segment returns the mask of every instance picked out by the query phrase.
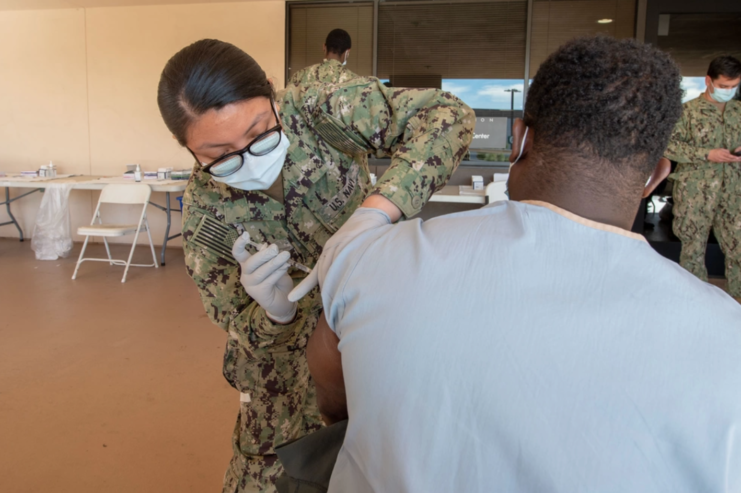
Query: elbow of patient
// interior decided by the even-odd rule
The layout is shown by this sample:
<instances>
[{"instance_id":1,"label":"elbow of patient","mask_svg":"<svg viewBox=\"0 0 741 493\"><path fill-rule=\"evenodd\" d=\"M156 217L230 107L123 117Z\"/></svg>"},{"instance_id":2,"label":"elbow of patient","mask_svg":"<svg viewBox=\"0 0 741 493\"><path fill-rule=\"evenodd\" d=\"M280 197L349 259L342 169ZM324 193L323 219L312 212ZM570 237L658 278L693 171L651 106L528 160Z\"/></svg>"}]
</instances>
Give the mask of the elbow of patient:
<instances>
[{"instance_id":1,"label":"elbow of patient","mask_svg":"<svg viewBox=\"0 0 741 493\"><path fill-rule=\"evenodd\" d=\"M318 406L323 422L328 426L341 421L348 419L348 414L346 404L344 401L340 402L339 400L329 398L319 393L317 399Z\"/></svg>"}]
</instances>

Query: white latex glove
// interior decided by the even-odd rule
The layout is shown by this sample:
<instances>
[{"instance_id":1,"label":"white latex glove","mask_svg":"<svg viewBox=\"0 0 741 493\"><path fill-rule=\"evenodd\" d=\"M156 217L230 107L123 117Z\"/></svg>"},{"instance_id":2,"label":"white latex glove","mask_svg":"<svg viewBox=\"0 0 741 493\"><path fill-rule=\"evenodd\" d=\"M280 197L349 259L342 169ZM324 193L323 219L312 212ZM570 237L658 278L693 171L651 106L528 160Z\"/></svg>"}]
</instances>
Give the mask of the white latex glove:
<instances>
[{"instance_id":1,"label":"white latex glove","mask_svg":"<svg viewBox=\"0 0 741 493\"><path fill-rule=\"evenodd\" d=\"M290 257L290 252L279 252L278 248L274 243L252 255L245 249L250 239L249 234L245 232L236 240L232 249L233 256L241 264L241 276L240 280L248 295L254 299L266 312L269 318L278 324L285 324L290 322L294 319L298 303L288 300L288 293L293 289L293 281L287 273L289 266L287 262Z\"/></svg>"},{"instance_id":2,"label":"white latex glove","mask_svg":"<svg viewBox=\"0 0 741 493\"><path fill-rule=\"evenodd\" d=\"M344 247L363 232L392 223L388 214L376 208L359 207L351 216L327 242L324 247L321 255L311 273L288 294L288 300L297 301L307 294L318 284L323 283L331 264Z\"/></svg>"}]
</instances>

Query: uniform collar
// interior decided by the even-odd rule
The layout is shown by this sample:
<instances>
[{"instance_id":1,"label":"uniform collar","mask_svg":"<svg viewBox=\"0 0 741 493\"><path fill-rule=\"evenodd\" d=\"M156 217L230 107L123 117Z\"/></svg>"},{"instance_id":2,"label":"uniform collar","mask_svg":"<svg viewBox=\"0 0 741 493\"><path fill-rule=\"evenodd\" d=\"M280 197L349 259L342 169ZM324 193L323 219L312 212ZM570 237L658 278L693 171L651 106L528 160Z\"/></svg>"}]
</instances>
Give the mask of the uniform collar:
<instances>
[{"instance_id":1,"label":"uniform collar","mask_svg":"<svg viewBox=\"0 0 741 493\"><path fill-rule=\"evenodd\" d=\"M337 60L333 59L324 59L322 63L326 65L330 65L335 64L341 66L343 66L341 62Z\"/></svg>"},{"instance_id":2,"label":"uniform collar","mask_svg":"<svg viewBox=\"0 0 741 493\"><path fill-rule=\"evenodd\" d=\"M721 109L714 104L706 100L703 94L694 99L689 102L695 104L704 108L712 108L720 113ZM741 107L741 102L735 99L725 103L724 113L731 109L736 109L737 107Z\"/></svg>"}]
</instances>

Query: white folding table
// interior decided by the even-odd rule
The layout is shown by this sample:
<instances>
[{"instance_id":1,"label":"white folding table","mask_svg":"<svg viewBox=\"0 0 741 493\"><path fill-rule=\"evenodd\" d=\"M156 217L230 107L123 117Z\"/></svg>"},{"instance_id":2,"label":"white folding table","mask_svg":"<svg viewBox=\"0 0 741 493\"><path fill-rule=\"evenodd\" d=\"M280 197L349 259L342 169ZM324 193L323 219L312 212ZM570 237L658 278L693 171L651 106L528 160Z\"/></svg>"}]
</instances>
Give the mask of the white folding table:
<instances>
[{"instance_id":1,"label":"white folding table","mask_svg":"<svg viewBox=\"0 0 741 493\"><path fill-rule=\"evenodd\" d=\"M74 183L73 189L82 190L100 190L109 183L134 183L133 180L117 177L81 176L71 176L52 179L46 178L32 178L0 177L0 187L5 187L5 202L0 202L0 206L4 204L11 220L0 224L0 226L14 224L20 233L20 241L24 240L23 233L17 221L10 211L10 203L42 189L53 183ZM171 211L183 213L181 209L172 209L170 202L170 192L183 192L187 185L187 180L142 180L156 192L164 192L166 196L166 205L162 206L151 201L150 204L166 213L167 219L167 224L161 252L161 265L165 265L165 250L168 241L181 235L179 234L169 236L171 221ZM462 203L484 205L492 200L490 189L495 184L492 184L485 189L473 194L461 194L459 186L445 186L430 198L429 202ZM31 190L10 200L9 188L31 188ZM496 201L505 198L496 196Z\"/></svg>"},{"instance_id":2,"label":"white folding table","mask_svg":"<svg viewBox=\"0 0 741 493\"><path fill-rule=\"evenodd\" d=\"M79 176L66 176L55 178L29 178L12 176L6 177L0 177L0 187L5 187L5 201L0 202L0 206L4 205L11 220L0 224L0 226L13 224L19 231L20 241L25 241L22 229L10 210L11 203L35 192L43 190L51 184L73 183L73 190L101 190L109 183L136 183L132 180L119 177L110 177L77 175ZM154 192L164 192L166 197L166 205L163 206L150 201L151 205L165 212L167 219L167 223L161 253L161 265L165 265L165 252L168 241L181 235L179 233L170 237L171 212L182 212L182 208L172 209L170 201L170 193L184 191L187 185L187 180L143 180L142 183L148 184ZM9 192L10 188L32 189L31 190L11 199Z\"/></svg>"},{"instance_id":3,"label":"white folding table","mask_svg":"<svg viewBox=\"0 0 741 493\"><path fill-rule=\"evenodd\" d=\"M429 202L458 203L484 205L498 201L504 200L508 200L506 179L490 182L483 190L472 191L471 187L465 187L468 193L461 193L461 187L457 186L445 186L439 191L431 196Z\"/></svg>"},{"instance_id":4,"label":"white folding table","mask_svg":"<svg viewBox=\"0 0 741 493\"><path fill-rule=\"evenodd\" d=\"M431 196L428 202L457 203L474 204L483 205L487 203L487 197L484 189L471 194L460 194L460 186L445 186L440 190Z\"/></svg>"}]
</instances>

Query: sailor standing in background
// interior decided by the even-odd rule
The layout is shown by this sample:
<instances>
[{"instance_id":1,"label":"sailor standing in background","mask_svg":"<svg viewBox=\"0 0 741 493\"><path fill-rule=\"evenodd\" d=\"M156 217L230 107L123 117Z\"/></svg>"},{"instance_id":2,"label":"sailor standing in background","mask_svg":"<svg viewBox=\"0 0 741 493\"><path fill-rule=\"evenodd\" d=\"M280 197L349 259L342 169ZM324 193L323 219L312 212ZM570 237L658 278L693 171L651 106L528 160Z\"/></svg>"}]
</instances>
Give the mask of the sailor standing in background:
<instances>
[{"instance_id":1,"label":"sailor standing in background","mask_svg":"<svg viewBox=\"0 0 741 493\"><path fill-rule=\"evenodd\" d=\"M705 258L708 239L711 227L725 256L726 264L725 275L728 281L728 291L737 301L741 301L741 157L733 154L741 152L741 102L733 99L741 82L741 62L732 56L723 56L712 60L706 78L707 89L703 94L683 105L683 114L673 132L665 156L679 163L676 172L668 177L674 181L673 232L682 242L680 265L704 281L708 280Z\"/></svg>"},{"instance_id":2,"label":"sailor standing in background","mask_svg":"<svg viewBox=\"0 0 741 493\"><path fill-rule=\"evenodd\" d=\"M342 83L357 77L357 75L345 67L350 53L351 45L351 37L347 32L341 29L334 29L328 34L323 48L324 56L324 60L322 63L313 65L305 68L295 73L288 82L287 87L292 85L305 87L315 82L330 83Z\"/></svg>"}]
</instances>

